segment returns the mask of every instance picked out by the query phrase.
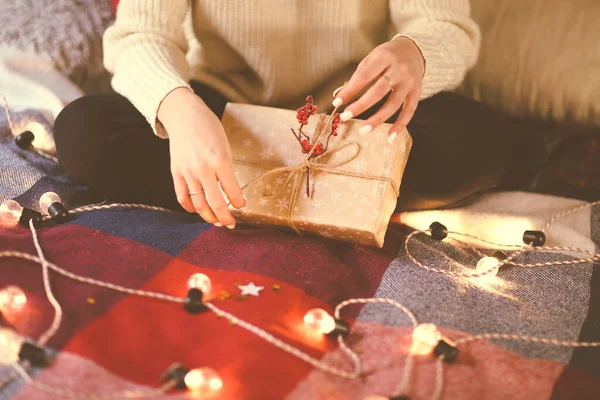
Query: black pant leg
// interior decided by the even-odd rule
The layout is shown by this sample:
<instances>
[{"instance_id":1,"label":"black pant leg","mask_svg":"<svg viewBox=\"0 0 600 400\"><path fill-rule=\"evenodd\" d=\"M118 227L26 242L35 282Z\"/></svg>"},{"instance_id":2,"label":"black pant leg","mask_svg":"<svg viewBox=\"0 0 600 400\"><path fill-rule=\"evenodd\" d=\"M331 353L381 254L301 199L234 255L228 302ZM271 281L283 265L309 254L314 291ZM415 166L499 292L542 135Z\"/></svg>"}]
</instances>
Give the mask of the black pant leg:
<instances>
[{"instance_id":1,"label":"black pant leg","mask_svg":"<svg viewBox=\"0 0 600 400\"><path fill-rule=\"evenodd\" d=\"M417 210L449 207L458 205L498 185L510 164L513 137L508 121L503 115L474 100L451 93L440 93L421 102L407 128L412 136L414 141L401 186L397 210Z\"/></svg>"},{"instance_id":2,"label":"black pant leg","mask_svg":"<svg viewBox=\"0 0 600 400\"><path fill-rule=\"evenodd\" d=\"M55 121L54 132L58 157L61 164L71 176L88 186L112 202L143 203L181 210L176 198L170 168L169 141L155 136L146 120L126 98L115 93L104 93L85 96L66 106ZM227 100L211 88L198 84L193 84L194 88L212 110L220 117L225 107Z\"/></svg>"}]
</instances>

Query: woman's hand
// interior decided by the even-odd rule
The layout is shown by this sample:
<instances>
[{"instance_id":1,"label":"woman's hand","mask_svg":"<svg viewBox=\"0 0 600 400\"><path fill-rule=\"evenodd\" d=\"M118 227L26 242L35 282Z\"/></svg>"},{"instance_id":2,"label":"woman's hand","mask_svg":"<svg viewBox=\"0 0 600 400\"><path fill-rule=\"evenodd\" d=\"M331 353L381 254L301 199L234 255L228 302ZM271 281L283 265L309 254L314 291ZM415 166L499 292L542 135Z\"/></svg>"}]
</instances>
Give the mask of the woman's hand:
<instances>
[{"instance_id":1,"label":"woman's hand","mask_svg":"<svg viewBox=\"0 0 600 400\"><path fill-rule=\"evenodd\" d=\"M159 119L165 127L169 135L170 145L171 170L178 201L186 211L199 213L204 220L217 226L226 226L232 230L235 226L235 221L228 208L228 200L235 208L243 208L246 203L239 185L234 175L230 146L221 123L217 117L200 98L186 88L178 88L171 92L163 101L159 110Z\"/></svg>"},{"instance_id":2,"label":"woman's hand","mask_svg":"<svg viewBox=\"0 0 600 400\"><path fill-rule=\"evenodd\" d=\"M397 120L390 129L388 139L391 143L398 132L405 128L415 112L421 93L421 85L425 67L423 58L418 48L412 40L402 37L383 44L374 49L368 56L363 59L346 85L334 92L335 99L332 105L337 106L345 103L352 99L370 85L372 86L357 100L348 106L340 117L344 121L359 115L373 106L382 99L391 91L390 96L384 104L373 116L369 118L359 132L366 134L390 118L402 105L402 110Z\"/></svg>"}]
</instances>

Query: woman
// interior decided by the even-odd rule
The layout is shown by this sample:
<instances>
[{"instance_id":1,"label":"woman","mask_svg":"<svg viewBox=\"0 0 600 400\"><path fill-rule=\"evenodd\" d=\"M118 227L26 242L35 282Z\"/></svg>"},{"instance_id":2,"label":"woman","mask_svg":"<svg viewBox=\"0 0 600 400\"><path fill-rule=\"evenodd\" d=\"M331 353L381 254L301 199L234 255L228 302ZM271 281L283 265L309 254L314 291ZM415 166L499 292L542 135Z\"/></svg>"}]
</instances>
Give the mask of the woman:
<instances>
[{"instance_id":1,"label":"woman","mask_svg":"<svg viewBox=\"0 0 600 400\"><path fill-rule=\"evenodd\" d=\"M235 227L235 221L227 208L227 197L235 208L245 207L245 199L234 176L230 148L219 119L227 101L242 102L296 109L310 93L322 112L331 111L332 103L344 105L343 117L366 119L361 133L366 134L385 121L392 123L388 139L407 126L415 141L402 184L398 207L402 210L453 206L497 185L508 163L510 144L503 118L473 101L446 92L459 86L469 68L476 62L480 38L479 29L469 16L468 0L314 0L292 1L268 0L120 0L115 25L108 29L104 36L105 66L114 74L112 85L116 92L83 97L66 107L54 123L58 155L67 172L113 201L148 203L200 213L203 219L218 226ZM196 39L200 47L195 57L188 53L189 39Z\"/></svg>"}]
</instances>

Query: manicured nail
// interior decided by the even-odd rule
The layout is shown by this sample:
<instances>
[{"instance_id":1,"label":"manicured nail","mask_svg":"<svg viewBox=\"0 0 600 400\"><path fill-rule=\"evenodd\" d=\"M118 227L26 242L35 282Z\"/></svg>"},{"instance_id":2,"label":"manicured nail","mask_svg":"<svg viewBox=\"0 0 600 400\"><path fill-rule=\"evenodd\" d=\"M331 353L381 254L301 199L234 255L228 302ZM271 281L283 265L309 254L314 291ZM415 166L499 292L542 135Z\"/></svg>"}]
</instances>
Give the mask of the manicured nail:
<instances>
[{"instance_id":1,"label":"manicured nail","mask_svg":"<svg viewBox=\"0 0 600 400\"><path fill-rule=\"evenodd\" d=\"M344 88L345 85L343 85L334 90L333 95L333 97L337 97L336 96L340 90Z\"/></svg>"},{"instance_id":2,"label":"manicured nail","mask_svg":"<svg viewBox=\"0 0 600 400\"><path fill-rule=\"evenodd\" d=\"M340 115L340 117L341 121L345 122L353 117L353 113L351 111L347 110Z\"/></svg>"},{"instance_id":3,"label":"manicured nail","mask_svg":"<svg viewBox=\"0 0 600 400\"><path fill-rule=\"evenodd\" d=\"M217 227L221 227L224 225L222 224L223 223L217 222L213 224L213 225Z\"/></svg>"},{"instance_id":4,"label":"manicured nail","mask_svg":"<svg viewBox=\"0 0 600 400\"><path fill-rule=\"evenodd\" d=\"M343 103L343 99L340 97L336 97L332 103L332 104L334 107L338 107L342 105Z\"/></svg>"},{"instance_id":5,"label":"manicured nail","mask_svg":"<svg viewBox=\"0 0 600 400\"><path fill-rule=\"evenodd\" d=\"M370 125L365 125L359 130L359 134L361 135L365 135L372 131L372 126Z\"/></svg>"},{"instance_id":6,"label":"manicured nail","mask_svg":"<svg viewBox=\"0 0 600 400\"><path fill-rule=\"evenodd\" d=\"M390 144L394 141L397 135L397 132L393 132L393 133L389 135L388 139L387 139Z\"/></svg>"},{"instance_id":7,"label":"manicured nail","mask_svg":"<svg viewBox=\"0 0 600 400\"><path fill-rule=\"evenodd\" d=\"M232 225L228 225L227 228L230 229L234 229L235 228L235 224L230 224Z\"/></svg>"}]
</instances>

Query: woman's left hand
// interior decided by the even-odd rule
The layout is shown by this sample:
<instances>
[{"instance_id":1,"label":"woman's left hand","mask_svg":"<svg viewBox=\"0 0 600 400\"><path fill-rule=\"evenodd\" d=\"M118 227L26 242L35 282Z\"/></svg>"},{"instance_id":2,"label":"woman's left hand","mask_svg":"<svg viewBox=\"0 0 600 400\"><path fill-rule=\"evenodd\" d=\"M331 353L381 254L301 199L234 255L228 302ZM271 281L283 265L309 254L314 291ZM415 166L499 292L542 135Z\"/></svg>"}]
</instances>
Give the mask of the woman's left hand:
<instances>
[{"instance_id":1,"label":"woman's left hand","mask_svg":"<svg viewBox=\"0 0 600 400\"><path fill-rule=\"evenodd\" d=\"M420 51L414 42L408 38L400 37L377 47L361 61L353 75L346 85L334 92L334 106L346 103L351 100L369 86L371 86L359 99L347 106L341 116L344 121L359 115L373 106L380 101L391 91L387 100L377 112L369 118L359 132L364 135L387 120L402 107L402 111L388 133L388 139L391 143L398 132L405 128L415 112L421 93L422 81L425 65Z\"/></svg>"}]
</instances>

